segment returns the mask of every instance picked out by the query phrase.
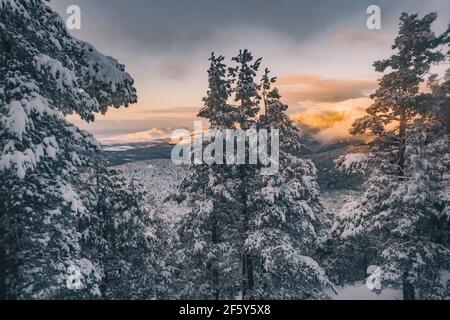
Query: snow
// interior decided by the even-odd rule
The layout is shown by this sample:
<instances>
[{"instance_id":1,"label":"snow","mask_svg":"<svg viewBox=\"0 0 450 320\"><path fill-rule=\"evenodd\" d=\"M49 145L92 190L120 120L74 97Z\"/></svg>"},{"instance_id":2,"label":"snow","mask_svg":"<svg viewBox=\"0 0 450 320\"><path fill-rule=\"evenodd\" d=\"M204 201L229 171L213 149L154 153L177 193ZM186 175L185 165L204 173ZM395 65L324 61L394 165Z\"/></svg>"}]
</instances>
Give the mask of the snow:
<instances>
[{"instance_id":1,"label":"snow","mask_svg":"<svg viewBox=\"0 0 450 320\"><path fill-rule=\"evenodd\" d=\"M120 64L117 60L109 56L104 55L95 50L93 46L85 42L80 41L81 44L87 49L89 62L89 75L97 81L110 85L113 93L117 91L118 86L126 82L132 83L132 79L130 75L124 71L124 66Z\"/></svg>"},{"instance_id":2,"label":"snow","mask_svg":"<svg viewBox=\"0 0 450 320\"><path fill-rule=\"evenodd\" d=\"M105 147L104 146L103 151L112 152L124 152L126 151L136 149L132 146L129 146L125 145L123 146L117 146Z\"/></svg>"},{"instance_id":3,"label":"snow","mask_svg":"<svg viewBox=\"0 0 450 320\"><path fill-rule=\"evenodd\" d=\"M169 159L156 159L152 160L127 163L116 167L121 170L131 179L136 178L143 183L151 199L154 210L166 214L168 220L175 224L185 215L188 210L187 206L185 202L180 203L170 198L176 194L178 187L186 174L186 168L182 166L177 166Z\"/></svg>"},{"instance_id":4,"label":"snow","mask_svg":"<svg viewBox=\"0 0 450 320\"><path fill-rule=\"evenodd\" d=\"M36 67L39 72L46 70L48 70L55 81L57 85L57 89L63 91L65 87L72 88L76 86L76 77L75 73L71 70L63 66L61 62L50 57L44 54L39 54L34 57Z\"/></svg>"},{"instance_id":5,"label":"snow","mask_svg":"<svg viewBox=\"0 0 450 320\"><path fill-rule=\"evenodd\" d=\"M147 142L156 141L163 141L170 142L171 140L172 132L176 129L172 128L153 128L149 130L125 134L115 135L110 136L98 137L98 140L104 145L111 145L131 143Z\"/></svg>"},{"instance_id":6,"label":"snow","mask_svg":"<svg viewBox=\"0 0 450 320\"><path fill-rule=\"evenodd\" d=\"M402 292L399 290L389 289L385 289L379 294L369 290L365 284L359 285L346 285L343 287L336 287L337 294L332 291L333 290L328 290L327 293L331 298L333 300L402 300Z\"/></svg>"},{"instance_id":7,"label":"snow","mask_svg":"<svg viewBox=\"0 0 450 320\"><path fill-rule=\"evenodd\" d=\"M22 105L19 101L13 101L3 107L7 110L7 116L1 118L1 122L6 131L14 135L21 141L26 129L26 126L29 121L28 117Z\"/></svg>"},{"instance_id":8,"label":"snow","mask_svg":"<svg viewBox=\"0 0 450 320\"><path fill-rule=\"evenodd\" d=\"M12 169L15 169L17 177L20 179L24 179L26 174L27 170L35 166L35 158L32 152L27 152L28 150L25 153L18 151L13 154L9 153L5 154L0 157L0 171L4 171Z\"/></svg>"},{"instance_id":9,"label":"snow","mask_svg":"<svg viewBox=\"0 0 450 320\"><path fill-rule=\"evenodd\" d=\"M450 282L450 271L444 270L446 271L441 271L440 273L441 283L443 283L445 285L449 280Z\"/></svg>"},{"instance_id":10,"label":"snow","mask_svg":"<svg viewBox=\"0 0 450 320\"><path fill-rule=\"evenodd\" d=\"M70 208L73 213L76 214L80 213L84 213L86 209L83 203L79 198L78 194L75 191L70 185L66 184L62 184L59 189L59 190L64 201L68 204L70 204Z\"/></svg>"},{"instance_id":11,"label":"snow","mask_svg":"<svg viewBox=\"0 0 450 320\"><path fill-rule=\"evenodd\" d=\"M202 241L196 241L194 245L194 253L199 252L200 252L204 249L205 245L206 244Z\"/></svg>"},{"instance_id":12,"label":"snow","mask_svg":"<svg viewBox=\"0 0 450 320\"><path fill-rule=\"evenodd\" d=\"M339 158L339 159L335 161L337 169L342 172L349 174L354 174L359 173L363 174L366 172L371 155L366 153L355 153L351 154L348 154Z\"/></svg>"},{"instance_id":13,"label":"snow","mask_svg":"<svg viewBox=\"0 0 450 320\"><path fill-rule=\"evenodd\" d=\"M9 5L12 9L14 11L19 11L21 6L22 6L19 2L18 0L0 0L0 9L4 9L5 7ZM24 1L27 2L29 1Z\"/></svg>"}]
</instances>

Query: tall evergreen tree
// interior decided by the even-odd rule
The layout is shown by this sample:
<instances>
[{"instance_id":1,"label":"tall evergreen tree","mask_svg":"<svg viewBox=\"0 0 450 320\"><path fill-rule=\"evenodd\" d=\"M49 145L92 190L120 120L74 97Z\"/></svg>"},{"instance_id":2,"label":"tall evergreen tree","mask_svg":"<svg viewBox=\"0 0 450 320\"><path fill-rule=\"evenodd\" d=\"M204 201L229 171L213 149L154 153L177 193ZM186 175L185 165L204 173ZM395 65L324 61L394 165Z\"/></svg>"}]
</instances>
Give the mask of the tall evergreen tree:
<instances>
[{"instance_id":1,"label":"tall evergreen tree","mask_svg":"<svg viewBox=\"0 0 450 320\"><path fill-rule=\"evenodd\" d=\"M399 174L403 174L405 158L405 143L407 126L413 122L420 110L420 96L419 85L425 81L425 77L433 63L437 63L443 60L445 56L438 50L444 38L436 36L431 27L437 16L434 12L421 18L416 15L410 15L403 13L400 18L400 28L399 33L392 48L397 52L388 59L374 62L375 71L380 72L386 72L379 81L379 87L371 97L375 101L366 111L368 115L355 121L351 130L351 134L362 134L368 131L379 137L378 141L387 149L388 145L396 155ZM392 123L399 123L392 131L385 127Z\"/></svg>"},{"instance_id":2,"label":"tall evergreen tree","mask_svg":"<svg viewBox=\"0 0 450 320\"><path fill-rule=\"evenodd\" d=\"M248 130L257 129L257 122L260 109L260 105L261 97L259 93L260 86L255 80L261 64L261 58L255 60L251 52L246 49L240 50L239 54L231 59L238 65L233 68L229 68L230 75L235 86L233 89L235 102L237 102L238 116L236 120L236 127L243 130ZM251 216L251 210L248 205L251 201L253 191L256 189L254 177L257 173L257 166L248 164L246 161L245 164L238 164L237 167L239 183L240 205L240 224L239 228L241 263L241 287L240 292L242 299L251 298L251 292L254 288L254 281L253 258L251 254L247 249L246 240L249 231ZM245 147L245 161L249 158L249 148ZM246 144L248 139L246 137Z\"/></svg>"},{"instance_id":3,"label":"tall evergreen tree","mask_svg":"<svg viewBox=\"0 0 450 320\"><path fill-rule=\"evenodd\" d=\"M432 153L436 152L436 146L425 143L426 136L419 127L415 126L407 131L407 147L405 155L405 175L401 180L394 176L397 167L385 162L385 167L391 166L391 174L385 169L381 170L378 166L384 160L379 158L377 166L370 168L371 172L370 177L365 184L365 191L359 200L352 203L348 203L337 217L334 228L343 240L364 237L379 251L378 259L371 262L381 267L380 280L383 288L388 287L395 287L402 288L404 299L432 299L443 298L444 290L440 275L443 270L448 270L449 266L450 251L446 242L446 229L441 220L447 221L448 217L439 205L442 201L439 197L440 186L435 174L436 166L430 161Z\"/></svg>"},{"instance_id":4,"label":"tall evergreen tree","mask_svg":"<svg viewBox=\"0 0 450 320\"><path fill-rule=\"evenodd\" d=\"M225 299L234 299L237 295L238 286L236 282L239 274L239 253L236 244L239 205L237 192L238 188L238 182L235 176L236 168L224 165L226 159L222 158L218 163L193 165L181 186L181 193L188 203L190 210L186 217L182 220L179 229L177 243L177 260L179 279L177 286L180 298ZM206 96L203 100L205 105L200 111L199 116L209 120L211 128L223 133L225 129L234 127L237 109L228 104L231 88L230 83L226 76L226 67L223 63L224 57L212 54L208 74L209 88ZM205 137L204 145L214 143L216 139L225 139L219 136Z\"/></svg>"},{"instance_id":5,"label":"tall evergreen tree","mask_svg":"<svg viewBox=\"0 0 450 320\"><path fill-rule=\"evenodd\" d=\"M254 80L260 67L262 59L258 58L254 62L254 58L251 52L246 49L240 51L238 55L232 58L232 61L236 62L237 66L233 68L229 68L230 75L235 86L233 90L234 92L234 98L235 102L239 103L238 107L239 113L238 118L235 120L240 128L245 130L247 129L254 128L257 117L260 111L259 101L262 99L259 93L260 85Z\"/></svg>"},{"instance_id":6,"label":"tall evergreen tree","mask_svg":"<svg viewBox=\"0 0 450 320\"><path fill-rule=\"evenodd\" d=\"M98 154L92 158L92 166L86 177L86 197L90 214L82 221L83 247L84 252L102 271L100 285L101 296L105 299L150 299L157 298L164 290L165 283L163 266L161 262L164 255L164 230L165 226L161 218L150 208L147 193L142 185L135 178L127 179L120 170L108 167L108 163Z\"/></svg>"},{"instance_id":7,"label":"tall evergreen tree","mask_svg":"<svg viewBox=\"0 0 450 320\"><path fill-rule=\"evenodd\" d=\"M225 78L223 58L212 56L209 72L209 88L204 107L200 114L210 120L211 126L223 133L223 129L276 129L281 131L281 147L280 171L271 176L263 176L261 163L249 164L250 145L247 136L245 151L246 163L224 164L219 163L198 165L192 167L182 186L182 192L191 207L190 213L183 219L179 230L178 251L181 298L217 298L267 299L324 298L323 289L330 284L323 271L314 259L314 247L320 222L319 216L321 208L314 164L300 158L301 143L299 133L285 113L287 106L279 102L280 96L276 89L271 90L271 83L275 82L275 78L269 78L269 70L265 72L260 85L254 81L262 59L254 61L250 52L244 50L232 60L238 63L236 68L230 68L231 81L236 85L233 89L236 106L228 105L231 87ZM264 100L266 115L259 117L260 105ZM238 141L233 136L232 144L237 147ZM212 140L227 138L215 136Z\"/></svg>"},{"instance_id":8,"label":"tall evergreen tree","mask_svg":"<svg viewBox=\"0 0 450 320\"><path fill-rule=\"evenodd\" d=\"M214 129L233 128L237 116L236 113L236 109L228 103L231 93L231 85L230 80L226 77L227 73L226 65L222 62L226 59L222 56L217 56L212 52L210 59L210 66L207 72L208 74L208 90L207 94L203 99L204 105L197 116L209 120L210 127Z\"/></svg>"},{"instance_id":9,"label":"tall evergreen tree","mask_svg":"<svg viewBox=\"0 0 450 320\"><path fill-rule=\"evenodd\" d=\"M0 213L1 237L0 241L2 296L10 299L31 298L45 299L58 298L81 298L98 296L98 272L92 262L83 255L80 244L80 234L77 227L81 217L89 214L77 191L79 183L79 167L86 162L85 151L98 149L93 137L65 120L67 114L77 114L84 120L93 121L95 112L106 113L108 106L121 107L137 101L132 79L117 61L98 52L91 45L73 38L68 32L61 18L40 0L0 0L0 7ZM72 290L69 281L73 270L79 270L82 285L80 290Z\"/></svg>"},{"instance_id":10,"label":"tall evergreen tree","mask_svg":"<svg viewBox=\"0 0 450 320\"><path fill-rule=\"evenodd\" d=\"M442 220L443 211L439 208L442 201L438 196L441 182L436 177L437 169L430 157L437 146L427 127L436 126L436 121L430 121L437 107L436 102L437 96L427 96L418 89L432 63L437 63L443 60L444 56L439 50L446 36L436 36L431 30L431 25L436 18L436 14L429 14L422 18L415 15L402 14L399 34L393 47L398 52L389 59L374 63L376 70L382 72L389 68L391 72L384 75L376 92L372 97L376 101L367 111L369 115L356 121L351 130L353 134L363 133L369 130L378 137L372 144L377 147L372 155L359 156L350 155L339 160L338 165L345 169L352 168L364 168L371 174L365 184L365 191L360 200L347 204L343 213L337 217L335 228L343 239L349 238L362 237L372 242L379 252L377 263L381 265L381 278L383 287L390 286L402 288L404 299L411 300L417 298L425 299L443 297L443 289L439 275L442 270L448 269L449 249L442 241L444 230ZM386 125L397 122L399 126L392 130L386 129Z\"/></svg>"},{"instance_id":11,"label":"tall evergreen tree","mask_svg":"<svg viewBox=\"0 0 450 320\"><path fill-rule=\"evenodd\" d=\"M263 94L266 105L266 115L259 120L259 128L269 130L279 130L279 142L280 146L278 163L279 171L272 175L262 175L260 162L256 176L250 177L252 189L247 205L250 217L248 230L245 243L245 250L252 256L254 285L250 294L252 298L261 299L317 299L326 298L324 288L332 286L324 272L315 259L321 222L322 207L320 200L320 193L316 178L316 168L312 162L301 158L302 144L300 134L285 112L288 106L280 102L280 96L277 89L270 90L268 82L268 70L266 70L263 80ZM276 82L273 77L271 83Z\"/></svg>"}]
</instances>

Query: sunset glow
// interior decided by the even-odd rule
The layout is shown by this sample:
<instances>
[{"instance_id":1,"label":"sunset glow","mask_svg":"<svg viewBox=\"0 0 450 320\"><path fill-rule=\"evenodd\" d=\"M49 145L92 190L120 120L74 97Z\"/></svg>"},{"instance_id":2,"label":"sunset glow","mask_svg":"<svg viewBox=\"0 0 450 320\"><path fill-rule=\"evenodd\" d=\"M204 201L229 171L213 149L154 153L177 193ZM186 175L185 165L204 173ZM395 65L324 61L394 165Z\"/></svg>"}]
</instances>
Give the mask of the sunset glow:
<instances>
[{"instance_id":1,"label":"sunset glow","mask_svg":"<svg viewBox=\"0 0 450 320\"><path fill-rule=\"evenodd\" d=\"M261 23L259 19L238 17L236 21L222 22L219 29L214 22L215 18L222 20L220 12L203 8L211 16L204 21L191 24L186 22L196 18L197 13L187 8L181 15L176 11L171 12L172 18L181 20L172 25L157 18L163 12L167 15L177 4L169 3L165 6L153 6L151 1L133 1L134 5L125 10L119 1L108 1L108 6L101 5L102 1L77 0L77 4L84 7L84 28L72 32L81 39L96 43L97 48L114 55L127 66L127 70L135 79L139 97L138 103L128 109L110 110L105 116L99 115L94 123L87 124L74 117L69 118L82 128L88 129L101 138L167 128L191 127L201 106L207 85L205 74L208 64L207 58L212 51L225 55L228 59L244 46L252 50L256 55L264 57L264 63L271 67L271 74L278 77L278 86L284 102L289 105L289 111L295 121L303 121L322 132L318 134L329 139L346 137L349 123L361 114L361 110L370 104L368 97L376 87L377 74L370 65L380 56L388 56L391 43L398 28L397 19L403 8L400 2L384 2L383 29L371 31L366 28L365 1L339 7L337 3L310 5L304 11L300 3L281 2L271 14L275 16L283 15L284 19L277 19L277 28ZM445 1L436 1L426 5L420 1L408 1L406 5L417 12L435 10L442 11L436 24L437 32L444 29L449 16ZM148 14L148 19L129 23L129 19L116 19L112 25L110 18L122 11L128 16ZM64 18L66 5L74 1L65 0L50 3ZM120 42L109 40L119 33L126 37ZM310 20L308 10L315 13L315 23ZM223 10L234 10L231 1ZM264 8L255 6L263 16ZM295 15L286 14L292 10L299 12ZM242 8L244 14L252 6ZM203 2L204 7L208 7L208 2ZM90 27L95 22L95 28Z\"/></svg>"}]
</instances>

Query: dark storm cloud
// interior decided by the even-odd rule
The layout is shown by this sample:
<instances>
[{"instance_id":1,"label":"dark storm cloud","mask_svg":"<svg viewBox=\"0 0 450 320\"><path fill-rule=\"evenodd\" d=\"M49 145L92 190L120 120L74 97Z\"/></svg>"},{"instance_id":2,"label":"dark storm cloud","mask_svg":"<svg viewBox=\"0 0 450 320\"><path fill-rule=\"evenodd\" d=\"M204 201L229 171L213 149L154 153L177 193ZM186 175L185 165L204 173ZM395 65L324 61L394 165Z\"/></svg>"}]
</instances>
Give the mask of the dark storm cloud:
<instances>
[{"instance_id":1,"label":"dark storm cloud","mask_svg":"<svg viewBox=\"0 0 450 320\"><path fill-rule=\"evenodd\" d=\"M365 28L366 9L371 3L380 5L385 21L392 20L390 14L398 15L398 8L416 10L432 6L433 1L407 0L395 1L357 0L276 0L132 0L128 1L118 0L54 0L51 4L61 12L70 4L78 4L82 9L83 19L83 34L98 32L111 40L120 38L122 43L127 42L134 50L149 50L153 52L187 50L217 39L217 32L228 28L232 32L244 32L248 29L261 30L262 35L267 29L285 36L296 42L301 42L333 28L345 25L350 19ZM446 3L444 1L435 1L437 7Z\"/></svg>"}]
</instances>

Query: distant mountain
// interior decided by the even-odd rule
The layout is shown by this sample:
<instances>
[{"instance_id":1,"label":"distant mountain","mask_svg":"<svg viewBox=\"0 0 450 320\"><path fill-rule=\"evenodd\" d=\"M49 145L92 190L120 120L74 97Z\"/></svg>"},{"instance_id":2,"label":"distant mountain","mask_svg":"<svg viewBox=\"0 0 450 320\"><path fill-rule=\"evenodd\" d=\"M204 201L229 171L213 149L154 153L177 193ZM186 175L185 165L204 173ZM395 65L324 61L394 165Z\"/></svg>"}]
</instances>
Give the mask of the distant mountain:
<instances>
[{"instance_id":1,"label":"distant mountain","mask_svg":"<svg viewBox=\"0 0 450 320\"><path fill-rule=\"evenodd\" d=\"M165 143L155 144L155 142L150 143L133 143L125 145L116 144L114 145L104 147L104 152L105 156L109 162L113 165L119 165L127 163L141 161L145 160L160 159L171 159L171 153L173 145Z\"/></svg>"},{"instance_id":2,"label":"distant mountain","mask_svg":"<svg viewBox=\"0 0 450 320\"><path fill-rule=\"evenodd\" d=\"M318 171L318 179L322 190L347 189L356 189L362 182L361 177L347 176L337 172L334 168L334 161L342 155L349 153L363 152L367 152L367 146L361 141L354 139L347 139L325 144L313 139L313 135L304 134L304 155L315 163ZM171 152L174 145L163 141L154 140L149 142L144 142L121 144L115 144L104 146L105 156L112 165L119 165L127 163L156 159L171 159Z\"/></svg>"},{"instance_id":3,"label":"distant mountain","mask_svg":"<svg viewBox=\"0 0 450 320\"><path fill-rule=\"evenodd\" d=\"M367 152L367 147L359 141L347 140L324 146L318 147L316 151L305 156L314 162L318 171L318 180L322 190L351 189L356 189L362 184L362 177L358 176L350 176L337 172L335 168L334 160L338 159L341 156L350 153Z\"/></svg>"}]
</instances>

